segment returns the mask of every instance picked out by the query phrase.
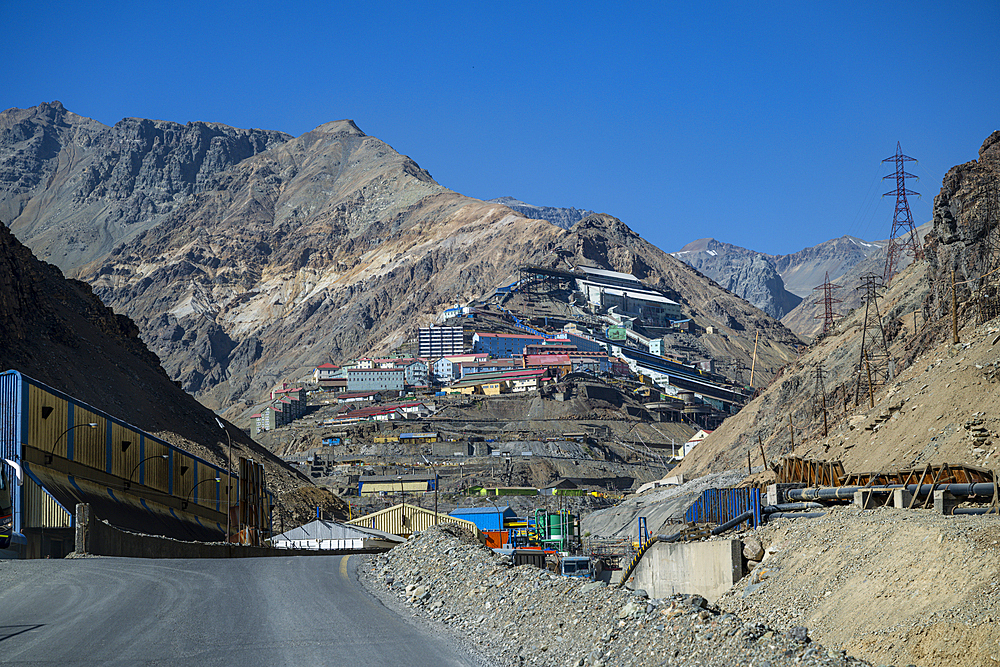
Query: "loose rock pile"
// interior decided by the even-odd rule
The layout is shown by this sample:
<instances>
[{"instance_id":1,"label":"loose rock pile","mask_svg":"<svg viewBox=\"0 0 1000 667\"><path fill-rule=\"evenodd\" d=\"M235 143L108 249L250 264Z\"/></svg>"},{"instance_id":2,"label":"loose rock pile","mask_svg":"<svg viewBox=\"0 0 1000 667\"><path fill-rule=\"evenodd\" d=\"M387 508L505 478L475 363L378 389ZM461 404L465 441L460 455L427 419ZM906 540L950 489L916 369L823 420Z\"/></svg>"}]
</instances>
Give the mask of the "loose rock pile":
<instances>
[{"instance_id":1,"label":"loose rock pile","mask_svg":"<svg viewBox=\"0 0 1000 667\"><path fill-rule=\"evenodd\" d=\"M778 667L782 665L832 666L868 664L811 642L806 627L796 626L782 633L761 624L746 624L733 614L721 612L697 595L649 599L644 591L610 588L602 583L557 576L529 565L513 566L509 557L498 555L451 527L434 527L371 561L362 571L362 580L378 594L391 596L413 609L415 615L449 626L452 632L471 641L497 665L504 667L530 665L570 665L578 667L677 665Z\"/></svg>"}]
</instances>

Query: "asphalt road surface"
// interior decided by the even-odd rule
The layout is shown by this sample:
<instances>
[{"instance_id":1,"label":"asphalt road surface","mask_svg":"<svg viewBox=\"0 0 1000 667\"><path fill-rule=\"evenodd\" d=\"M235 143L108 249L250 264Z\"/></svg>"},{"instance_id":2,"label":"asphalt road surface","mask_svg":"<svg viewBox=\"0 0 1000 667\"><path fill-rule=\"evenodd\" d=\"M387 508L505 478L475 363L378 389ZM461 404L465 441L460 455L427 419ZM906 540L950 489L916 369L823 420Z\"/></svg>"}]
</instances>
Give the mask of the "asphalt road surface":
<instances>
[{"instance_id":1,"label":"asphalt road surface","mask_svg":"<svg viewBox=\"0 0 1000 667\"><path fill-rule=\"evenodd\" d=\"M0 561L0 663L23 665L342 665L350 667L375 667L383 665L433 666L475 665L473 659L443 636L430 634L383 606L358 584L355 571L359 556L316 556L249 559L170 560L103 558L59 560Z\"/></svg>"}]
</instances>

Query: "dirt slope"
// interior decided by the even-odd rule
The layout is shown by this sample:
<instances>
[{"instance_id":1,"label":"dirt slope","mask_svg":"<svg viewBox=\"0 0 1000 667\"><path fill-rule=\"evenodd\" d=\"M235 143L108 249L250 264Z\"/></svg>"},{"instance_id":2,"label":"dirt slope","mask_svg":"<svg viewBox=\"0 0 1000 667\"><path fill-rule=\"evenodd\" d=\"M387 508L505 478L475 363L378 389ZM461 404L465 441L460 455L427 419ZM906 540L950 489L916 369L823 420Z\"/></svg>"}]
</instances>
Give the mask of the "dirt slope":
<instances>
[{"instance_id":1,"label":"dirt slope","mask_svg":"<svg viewBox=\"0 0 1000 667\"><path fill-rule=\"evenodd\" d=\"M749 621L768 622L781 631L804 624L814 640L877 664L971 667L996 664L1000 657L1000 516L937 516L930 510L879 509L862 511L846 506L818 519L778 520L753 534L769 551L761 566L718 601L719 606Z\"/></svg>"},{"instance_id":2,"label":"dirt slope","mask_svg":"<svg viewBox=\"0 0 1000 667\"><path fill-rule=\"evenodd\" d=\"M953 346L950 285L953 266L959 281L977 277L987 256L988 238L1000 232L1000 221L986 219L983 198L996 186L1000 162L1000 130L984 141L979 160L953 168L945 178L941 193L935 199L934 226L925 239L926 261L916 262L900 273L879 300L879 310L896 376L874 392L874 405L857 386L863 370L861 342L866 309L858 308L838 322L833 332L817 341L740 413L727 421L692 452L680 466L681 473L696 474L746 466L748 450L755 465L761 463L758 443L762 441L769 464L794 451L795 455L842 461L847 472L891 470L930 463L992 464L1000 428L997 380L1000 363L1000 319L978 324L976 307L969 291L976 281L958 284L958 322L961 345ZM828 409L829 437L823 437L821 402L824 391ZM824 375L823 392L818 389L816 372L821 367Z\"/></svg>"}]
</instances>

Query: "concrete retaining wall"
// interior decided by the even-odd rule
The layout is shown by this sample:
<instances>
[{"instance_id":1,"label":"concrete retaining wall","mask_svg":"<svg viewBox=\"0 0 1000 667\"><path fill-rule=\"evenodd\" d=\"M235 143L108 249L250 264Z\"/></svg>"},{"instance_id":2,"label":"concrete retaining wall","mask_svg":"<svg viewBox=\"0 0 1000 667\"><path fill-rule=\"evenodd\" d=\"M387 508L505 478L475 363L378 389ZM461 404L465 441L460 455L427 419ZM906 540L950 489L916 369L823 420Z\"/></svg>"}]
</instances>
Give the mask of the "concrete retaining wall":
<instances>
[{"instance_id":1,"label":"concrete retaining wall","mask_svg":"<svg viewBox=\"0 0 1000 667\"><path fill-rule=\"evenodd\" d=\"M277 549L269 547L253 547L222 543L186 542L160 536L137 534L117 528L94 517L89 504L78 504L76 508L75 551L76 555L91 555L138 558L247 558L252 557L337 555L381 552L385 550L327 550Z\"/></svg>"},{"instance_id":2,"label":"concrete retaining wall","mask_svg":"<svg viewBox=\"0 0 1000 667\"><path fill-rule=\"evenodd\" d=\"M657 543L646 552L634 571L631 585L633 589L644 589L650 597L664 597L676 594L698 594L713 603L743 576L742 547L740 540L722 540L718 541L683 543Z\"/></svg>"}]
</instances>

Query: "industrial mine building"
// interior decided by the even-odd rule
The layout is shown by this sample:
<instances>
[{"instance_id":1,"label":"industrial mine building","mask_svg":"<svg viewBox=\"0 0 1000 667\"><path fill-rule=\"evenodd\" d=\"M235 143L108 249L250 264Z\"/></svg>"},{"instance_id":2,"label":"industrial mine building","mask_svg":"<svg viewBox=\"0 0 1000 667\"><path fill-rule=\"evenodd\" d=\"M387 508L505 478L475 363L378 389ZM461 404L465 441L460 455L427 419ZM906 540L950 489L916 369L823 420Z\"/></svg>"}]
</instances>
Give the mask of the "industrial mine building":
<instances>
[{"instance_id":1,"label":"industrial mine building","mask_svg":"<svg viewBox=\"0 0 1000 667\"><path fill-rule=\"evenodd\" d=\"M74 549L75 508L78 503L89 503L93 514L122 529L185 540L216 541L225 540L230 483L227 471L95 408L14 370L0 373L0 518L5 524L0 531L0 553L19 558L62 557ZM231 487L234 500L238 497L239 480L234 472Z\"/></svg>"}]
</instances>

